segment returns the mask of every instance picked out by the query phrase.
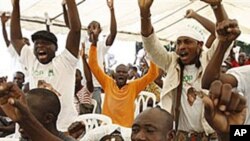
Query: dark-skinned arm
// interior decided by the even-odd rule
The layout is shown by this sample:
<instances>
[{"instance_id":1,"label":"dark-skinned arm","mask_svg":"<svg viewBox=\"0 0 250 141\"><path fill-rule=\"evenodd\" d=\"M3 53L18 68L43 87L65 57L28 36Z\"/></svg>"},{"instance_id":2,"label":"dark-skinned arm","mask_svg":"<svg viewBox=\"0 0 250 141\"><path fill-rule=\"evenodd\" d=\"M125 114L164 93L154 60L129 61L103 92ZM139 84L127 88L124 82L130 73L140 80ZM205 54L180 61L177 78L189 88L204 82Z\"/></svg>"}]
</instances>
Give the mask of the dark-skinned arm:
<instances>
[{"instance_id":1,"label":"dark-skinned arm","mask_svg":"<svg viewBox=\"0 0 250 141\"><path fill-rule=\"evenodd\" d=\"M228 16L221 2L223 1L221 0L200 0L207 3L211 5L212 8L216 18L217 23L220 22L224 21L222 20L227 20L228 18Z\"/></svg>"},{"instance_id":2,"label":"dark-skinned arm","mask_svg":"<svg viewBox=\"0 0 250 141\"><path fill-rule=\"evenodd\" d=\"M84 74L86 79L86 83L88 91L91 93L94 91L94 87L92 78L92 74L88 63L87 63L85 51L85 43L82 43L82 53L81 55L83 63Z\"/></svg>"},{"instance_id":3,"label":"dark-skinned arm","mask_svg":"<svg viewBox=\"0 0 250 141\"><path fill-rule=\"evenodd\" d=\"M76 5L75 0L66 0L67 5L68 9L68 14L69 24L70 30L68 34L66 44L66 48L71 54L77 58L78 57L80 41L81 28L81 24L78 12Z\"/></svg>"},{"instance_id":4,"label":"dark-skinned arm","mask_svg":"<svg viewBox=\"0 0 250 141\"><path fill-rule=\"evenodd\" d=\"M188 18L192 18L196 20L198 22L208 31L209 31L210 34L206 42L206 47L209 48L210 48L213 42L216 38L215 31L215 24L213 22L197 13L191 9L190 9L188 10L187 11L185 17Z\"/></svg>"},{"instance_id":5,"label":"dark-skinned arm","mask_svg":"<svg viewBox=\"0 0 250 141\"><path fill-rule=\"evenodd\" d=\"M153 0L138 0L139 8L140 8L141 24L141 34L145 37L147 37L153 33L153 27L151 21L151 13L150 8L153 2Z\"/></svg>"},{"instance_id":6,"label":"dark-skinned arm","mask_svg":"<svg viewBox=\"0 0 250 141\"><path fill-rule=\"evenodd\" d=\"M110 24L111 22L110 29L110 33L107 38L106 42L106 46L111 46L113 43L115 39L117 32L117 24L115 14L113 0L107 0L107 4L110 10L111 19Z\"/></svg>"},{"instance_id":7,"label":"dark-skinned arm","mask_svg":"<svg viewBox=\"0 0 250 141\"><path fill-rule=\"evenodd\" d=\"M2 12L1 18L2 28L2 32L4 39L5 42L7 47L10 45L10 39L9 41L6 29L6 23L10 17L6 16L6 15L5 11L3 14Z\"/></svg>"},{"instance_id":8,"label":"dark-skinned arm","mask_svg":"<svg viewBox=\"0 0 250 141\"><path fill-rule=\"evenodd\" d=\"M63 13L64 21L67 27L69 28L69 25L68 14L66 6L65 0L63 0L62 5Z\"/></svg>"},{"instance_id":9,"label":"dark-skinned arm","mask_svg":"<svg viewBox=\"0 0 250 141\"><path fill-rule=\"evenodd\" d=\"M13 5L13 9L11 18L10 27L10 32L11 42L14 47L16 51L20 56L21 52L21 51L23 47L25 44L25 42L24 42L21 30L20 19L20 11L19 0L14 0Z\"/></svg>"},{"instance_id":10,"label":"dark-skinned arm","mask_svg":"<svg viewBox=\"0 0 250 141\"><path fill-rule=\"evenodd\" d=\"M236 20L225 20L225 21L218 23L217 27L216 28L219 38L219 42L215 52L207 66L204 73L202 80L202 88L207 89L209 89L211 83L215 80L220 80L224 83L228 83L232 85L233 87L237 86L237 82L235 78L232 75L222 74L220 70L222 62L225 54L227 50L235 39L239 36L241 32L239 29L238 24Z\"/></svg>"},{"instance_id":11,"label":"dark-skinned arm","mask_svg":"<svg viewBox=\"0 0 250 141\"><path fill-rule=\"evenodd\" d=\"M50 141L63 141L48 131L35 117L30 111L27 104L24 93L20 90L18 86L12 82L7 82L9 83L3 82L5 83L0 83L0 99L1 103L0 106L7 116L13 120L11 121L17 122L26 132L31 139L37 141L45 141L43 140Z\"/></svg>"}]
</instances>

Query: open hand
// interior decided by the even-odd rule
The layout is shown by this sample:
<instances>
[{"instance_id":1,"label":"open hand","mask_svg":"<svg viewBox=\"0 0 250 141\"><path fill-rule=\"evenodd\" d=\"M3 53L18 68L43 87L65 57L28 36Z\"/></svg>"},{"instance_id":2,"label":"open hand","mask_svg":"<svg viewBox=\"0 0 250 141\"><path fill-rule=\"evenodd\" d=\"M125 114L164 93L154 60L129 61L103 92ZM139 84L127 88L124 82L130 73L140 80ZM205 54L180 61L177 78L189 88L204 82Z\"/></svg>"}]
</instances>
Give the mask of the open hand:
<instances>
[{"instance_id":1,"label":"open hand","mask_svg":"<svg viewBox=\"0 0 250 141\"><path fill-rule=\"evenodd\" d=\"M113 0L107 0L107 4L110 9L113 9Z\"/></svg>"}]
</instances>

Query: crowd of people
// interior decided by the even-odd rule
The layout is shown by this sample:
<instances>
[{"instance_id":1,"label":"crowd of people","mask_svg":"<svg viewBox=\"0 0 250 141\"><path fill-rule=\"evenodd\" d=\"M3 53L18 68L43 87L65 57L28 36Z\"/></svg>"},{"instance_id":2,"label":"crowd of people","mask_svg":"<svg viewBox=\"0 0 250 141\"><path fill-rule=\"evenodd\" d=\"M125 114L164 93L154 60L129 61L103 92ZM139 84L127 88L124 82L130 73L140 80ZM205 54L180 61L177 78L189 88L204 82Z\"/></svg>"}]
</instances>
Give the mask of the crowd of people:
<instances>
[{"instance_id":1,"label":"crowd of people","mask_svg":"<svg viewBox=\"0 0 250 141\"><path fill-rule=\"evenodd\" d=\"M214 23L191 9L187 10L185 18L193 18L211 33L205 42L198 31L191 27L179 28L168 50L162 45L154 30L151 20L151 7L154 0L138 0L138 6L140 14L141 33L143 48L133 64L119 64L113 72L106 72L104 66L104 58L116 38L117 30L117 25L115 14L114 0L107 0L107 5L110 11L110 34L102 41L98 40L102 30L100 22L94 21L90 22L87 28L88 40L81 42L81 23L75 0L63 0L62 5L65 24L69 30L64 49L60 54L56 55L58 48L58 41L56 36L46 23L46 30L40 30L31 35L33 45L22 35L20 5L20 0L13 0L13 8L11 17L6 16L4 12L1 17L3 37L10 54L20 64L22 71L17 70L11 82L6 76L0 76L0 137L17 138L22 141L73 141L77 140L86 141L139 141L143 140L152 141L168 141L172 140L183 141L210 141L214 140L229 141L229 133L230 125L237 124L250 124L250 117L247 111L250 107L249 100L250 89L247 85L250 81L248 76L250 72L249 60L246 54L242 52L236 61L232 51L237 38L241 33L237 21L229 18L224 8L221 0L200 0L210 5L214 13L216 21ZM85 133L85 123L73 120L86 113L95 113L102 114L111 118L113 124L98 127ZM157 105L143 111L135 116L135 101L143 90L155 94L156 99L155 103L148 106ZM10 40L6 30L6 23L10 19ZM93 98L97 105L96 110L92 102ZM223 63L227 65L226 70L222 68ZM104 93L104 102L100 97Z\"/></svg>"}]
</instances>

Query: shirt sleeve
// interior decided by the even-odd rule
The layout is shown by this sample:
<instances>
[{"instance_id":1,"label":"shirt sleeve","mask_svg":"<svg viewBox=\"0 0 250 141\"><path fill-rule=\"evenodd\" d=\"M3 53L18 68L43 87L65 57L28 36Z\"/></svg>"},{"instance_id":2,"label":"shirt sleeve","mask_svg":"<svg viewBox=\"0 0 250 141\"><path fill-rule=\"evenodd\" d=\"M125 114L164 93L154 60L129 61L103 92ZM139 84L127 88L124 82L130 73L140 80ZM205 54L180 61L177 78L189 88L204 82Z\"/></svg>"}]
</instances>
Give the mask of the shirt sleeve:
<instances>
[{"instance_id":1,"label":"shirt sleeve","mask_svg":"<svg viewBox=\"0 0 250 141\"><path fill-rule=\"evenodd\" d=\"M155 32L148 37L146 37L142 36L143 46L148 54L149 54L149 56L155 64L156 64L161 68L166 71L167 71L169 67L173 60L173 55L172 57L173 52L168 52L163 46L160 42L157 36L156 37Z\"/></svg>"}]
</instances>

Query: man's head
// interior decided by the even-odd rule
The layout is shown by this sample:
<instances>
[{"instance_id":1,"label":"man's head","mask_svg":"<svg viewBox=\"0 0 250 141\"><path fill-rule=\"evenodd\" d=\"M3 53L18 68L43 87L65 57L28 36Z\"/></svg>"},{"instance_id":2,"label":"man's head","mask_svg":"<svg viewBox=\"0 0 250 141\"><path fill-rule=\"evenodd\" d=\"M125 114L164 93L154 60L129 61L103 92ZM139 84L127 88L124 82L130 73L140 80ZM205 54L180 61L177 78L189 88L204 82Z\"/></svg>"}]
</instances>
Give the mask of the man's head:
<instances>
[{"instance_id":1,"label":"man's head","mask_svg":"<svg viewBox=\"0 0 250 141\"><path fill-rule=\"evenodd\" d=\"M136 117L132 126L131 140L134 141L139 141L143 140L148 141L170 141L174 139L175 135L173 129L173 118L170 113L158 107L154 107L156 108L149 108L145 110Z\"/></svg>"},{"instance_id":2,"label":"man's head","mask_svg":"<svg viewBox=\"0 0 250 141\"><path fill-rule=\"evenodd\" d=\"M191 64L195 64L199 58L200 54L202 50L203 42L203 38L201 34L197 31L191 27L182 27L184 28L177 32L176 35L176 52L180 57L180 61L185 65Z\"/></svg>"},{"instance_id":3,"label":"man's head","mask_svg":"<svg viewBox=\"0 0 250 141\"><path fill-rule=\"evenodd\" d=\"M114 77L114 78L116 82L117 86L121 88L122 86L126 85L129 74L128 76L128 67L126 65L122 64L121 64L117 66L115 70Z\"/></svg>"},{"instance_id":4,"label":"man's head","mask_svg":"<svg viewBox=\"0 0 250 141\"><path fill-rule=\"evenodd\" d=\"M244 65L246 60L247 60L247 56L245 52L241 52L239 53L238 62L240 66Z\"/></svg>"},{"instance_id":5,"label":"man's head","mask_svg":"<svg viewBox=\"0 0 250 141\"><path fill-rule=\"evenodd\" d=\"M34 53L39 62L43 64L46 64L52 61L52 60L55 56L55 52L57 51L57 40L56 36L52 33L48 31L42 30L33 34L31 38L34 43Z\"/></svg>"},{"instance_id":6,"label":"man's head","mask_svg":"<svg viewBox=\"0 0 250 141\"><path fill-rule=\"evenodd\" d=\"M48 131L55 130L56 130L56 124L58 116L59 113L61 108L59 99L57 95L53 92L49 90L41 88L36 88L34 89L33 89L28 92L27 93L25 98L27 102L27 105L30 111L35 117ZM20 127L20 131L21 133L23 138L27 138L27 137L21 128Z\"/></svg>"},{"instance_id":7,"label":"man's head","mask_svg":"<svg viewBox=\"0 0 250 141\"><path fill-rule=\"evenodd\" d=\"M94 32L92 31L96 29L97 31L98 29L98 33L102 33L100 32L102 31L100 23L96 21L93 21L89 23L87 31L89 37L90 37L90 35ZM90 42L91 42L91 38L89 38Z\"/></svg>"},{"instance_id":8,"label":"man's head","mask_svg":"<svg viewBox=\"0 0 250 141\"><path fill-rule=\"evenodd\" d=\"M23 85L23 84L25 81L25 77L24 73L23 73L19 71L17 71L16 73L15 71L13 78L13 82L17 84L20 89L22 89Z\"/></svg>"},{"instance_id":9,"label":"man's head","mask_svg":"<svg viewBox=\"0 0 250 141\"><path fill-rule=\"evenodd\" d=\"M129 76L129 79L131 79L136 76L138 71L137 67L133 66L131 68L130 67L128 72Z\"/></svg>"}]
</instances>

